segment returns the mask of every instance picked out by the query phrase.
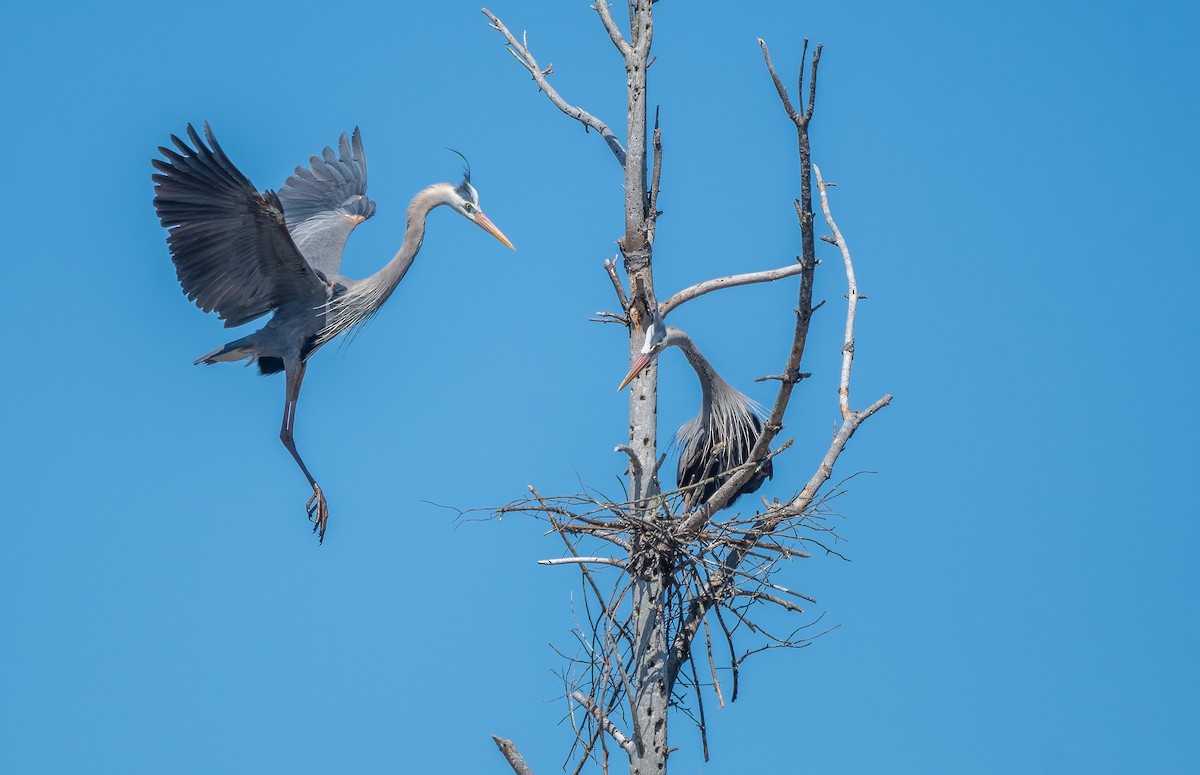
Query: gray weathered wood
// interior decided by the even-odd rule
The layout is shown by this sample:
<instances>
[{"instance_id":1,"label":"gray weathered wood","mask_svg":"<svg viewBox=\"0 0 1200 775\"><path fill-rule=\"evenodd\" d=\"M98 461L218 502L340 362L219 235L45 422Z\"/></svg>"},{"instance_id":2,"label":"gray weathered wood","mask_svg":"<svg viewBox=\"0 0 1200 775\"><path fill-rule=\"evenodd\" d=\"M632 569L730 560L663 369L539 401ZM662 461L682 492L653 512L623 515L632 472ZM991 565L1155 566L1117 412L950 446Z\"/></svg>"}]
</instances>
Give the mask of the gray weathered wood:
<instances>
[{"instance_id":1,"label":"gray weathered wood","mask_svg":"<svg viewBox=\"0 0 1200 775\"><path fill-rule=\"evenodd\" d=\"M814 112L819 45L812 56L807 99L801 77L797 111L777 75L765 43L760 40L764 61L789 119L796 125L801 194L796 203L803 252L795 264L777 269L718 278L698 283L658 303L652 271L658 186L662 168L662 139L656 116L653 135L649 135L647 70L651 63L654 0L627 0L630 26L626 36L603 0L597 0L594 10L624 64L627 82L627 119L624 145L604 123L558 96L522 38L519 42L497 17L484 9L492 27L504 36L510 51L555 106L603 136L623 167L625 225L618 241L627 287L612 260L604 262L623 314L599 313L604 321L628 325L630 365L638 358L649 322L706 293L740 285L799 277L792 343L788 353L774 404L747 462L736 468L701 507L674 513L658 483L657 370L653 362L630 384L628 442L615 448L628 457L628 502L612 505L585 494L548 500L529 487L534 499L508 505L500 513L539 513L563 540L568 556L540 561L551 566L571 565L581 572L589 602L578 630L592 629L580 642L591 660L591 682L583 692L568 687L579 772L590 759L608 773L610 751L626 753L631 775L661 775L667 769L670 701L683 667L695 684L694 639L704 626L701 656L707 655L719 702L724 703L714 662L709 613L714 611L731 653L732 700L737 698L739 659L732 659L733 637L720 612L743 617L730 601L750 599L800 614L805 609L786 598L811 599L767 580L762 558L805 558L808 554L785 544L831 475L836 460L859 425L891 400L887 395L859 413L849 409L854 319L859 295L848 248L830 213L819 171L823 209L843 258L850 292L838 405L844 420L812 477L801 491L785 501L763 502L763 510L743 520L712 522L756 472L758 465L790 447L790 440L770 451L798 381L814 306L812 300L816 257L808 129ZM579 552L578 541L598 538L628 553L625 559ZM597 576L603 572L620 574L611 592L602 591ZM706 563L686 584L679 581L680 569ZM515 745L495 738L512 765ZM707 760L706 722L701 721L701 738ZM702 694L693 686L704 719Z\"/></svg>"}]
</instances>

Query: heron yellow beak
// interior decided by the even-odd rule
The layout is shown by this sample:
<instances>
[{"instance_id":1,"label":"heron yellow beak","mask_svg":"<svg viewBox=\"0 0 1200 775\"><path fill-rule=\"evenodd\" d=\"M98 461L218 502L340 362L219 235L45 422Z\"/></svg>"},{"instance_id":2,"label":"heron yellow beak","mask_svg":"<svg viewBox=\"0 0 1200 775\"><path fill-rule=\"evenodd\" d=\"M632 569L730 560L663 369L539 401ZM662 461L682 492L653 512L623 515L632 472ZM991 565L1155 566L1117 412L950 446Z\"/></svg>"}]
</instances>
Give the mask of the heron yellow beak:
<instances>
[{"instance_id":1,"label":"heron yellow beak","mask_svg":"<svg viewBox=\"0 0 1200 775\"><path fill-rule=\"evenodd\" d=\"M652 354L641 354L635 361L630 370L618 386L617 389L619 391L626 387L636 376L648 366L652 359Z\"/></svg>"},{"instance_id":2,"label":"heron yellow beak","mask_svg":"<svg viewBox=\"0 0 1200 775\"><path fill-rule=\"evenodd\" d=\"M494 237L511 249L515 250L515 248L509 240L482 212L476 212L474 220L478 225Z\"/></svg>"}]
</instances>

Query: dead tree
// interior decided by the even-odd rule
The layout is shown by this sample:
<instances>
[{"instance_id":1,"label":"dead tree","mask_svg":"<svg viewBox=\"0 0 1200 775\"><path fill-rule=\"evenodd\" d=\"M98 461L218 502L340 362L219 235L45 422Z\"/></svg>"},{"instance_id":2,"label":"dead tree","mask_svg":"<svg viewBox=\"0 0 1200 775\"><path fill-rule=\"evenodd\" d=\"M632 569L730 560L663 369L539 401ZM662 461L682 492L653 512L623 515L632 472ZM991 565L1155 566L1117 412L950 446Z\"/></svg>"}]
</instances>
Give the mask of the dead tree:
<instances>
[{"instance_id":1,"label":"dead tree","mask_svg":"<svg viewBox=\"0 0 1200 775\"><path fill-rule=\"evenodd\" d=\"M718 487L699 503L683 489L661 490L658 475L656 367L651 365L629 393L629 441L616 449L628 458L628 491L614 500L592 490L569 496L545 497L530 487L531 497L498 509L500 513L525 513L548 521L565 546L563 557L542 561L547 565L570 564L579 569L585 592L577 632L579 646L562 675L576 741L567 759L578 773L591 760L607 773L614 753L624 754L634 775L664 772L668 753L668 725L671 709L692 715L708 757L703 686L709 686L720 705L726 701L717 666L731 670L730 700L737 698L738 669L747 656L767 648L796 647L811 639L802 626L789 634L769 633L753 621L754 606L766 604L799 614L807 597L775 581L780 561L807 557L811 544L828 550L823 519L838 488L828 488L835 462L860 424L892 400L886 395L859 412L849 404L855 320L860 299L849 250L829 211L826 184L810 158L809 128L814 113L820 46L812 54L806 87L802 66L797 109L777 75L764 41L758 43L786 114L797 130L801 194L795 204L802 240L801 255L787 267L703 281L658 302L652 270L663 139L656 119L648 147L647 70L651 63L654 0L628 0L629 25L626 33L603 0L593 7L624 64L627 77L627 122L624 145L607 123L559 95L527 44L485 8L491 27L504 36L509 52L556 107L602 137L624 171L625 234L618 240L624 279L612 259L603 264L620 303L620 312L600 313L598 319L627 326L631 364L641 351L647 325L693 299L722 288L798 277L798 294L792 345L777 376L780 389L746 462L720 474ZM848 286L838 403L842 421L810 480L789 499L766 501L753 516L725 516L727 506L770 458L789 448L790 440L771 451L796 386L807 376L801 370L811 317L816 258L811 176L815 175L829 236L821 237L839 249ZM511 741L494 738L516 773L532 772ZM738 656L733 640L745 631L761 643Z\"/></svg>"}]
</instances>

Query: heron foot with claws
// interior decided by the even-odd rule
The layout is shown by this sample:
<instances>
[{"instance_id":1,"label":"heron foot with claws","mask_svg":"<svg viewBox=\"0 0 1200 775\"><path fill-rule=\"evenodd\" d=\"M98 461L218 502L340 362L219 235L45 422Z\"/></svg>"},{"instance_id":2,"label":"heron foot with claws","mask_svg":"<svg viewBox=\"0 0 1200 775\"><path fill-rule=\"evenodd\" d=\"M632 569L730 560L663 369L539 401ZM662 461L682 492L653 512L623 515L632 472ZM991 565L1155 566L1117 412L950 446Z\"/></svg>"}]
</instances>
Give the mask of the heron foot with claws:
<instances>
[{"instance_id":1,"label":"heron foot with claws","mask_svg":"<svg viewBox=\"0 0 1200 775\"><path fill-rule=\"evenodd\" d=\"M309 519L313 524L313 532L318 533L319 543L323 544L323 538L326 531L328 516L328 508L326 499L319 485L313 483L313 494L307 502L306 507Z\"/></svg>"}]
</instances>

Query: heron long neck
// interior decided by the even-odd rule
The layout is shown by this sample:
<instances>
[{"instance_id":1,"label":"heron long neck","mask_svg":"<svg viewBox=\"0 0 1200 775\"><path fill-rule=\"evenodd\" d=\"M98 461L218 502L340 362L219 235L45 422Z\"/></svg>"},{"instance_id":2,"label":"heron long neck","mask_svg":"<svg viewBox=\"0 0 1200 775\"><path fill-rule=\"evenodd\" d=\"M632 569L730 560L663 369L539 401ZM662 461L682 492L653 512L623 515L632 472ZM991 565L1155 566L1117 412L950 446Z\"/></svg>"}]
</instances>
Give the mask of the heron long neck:
<instances>
[{"instance_id":1,"label":"heron long neck","mask_svg":"<svg viewBox=\"0 0 1200 775\"><path fill-rule=\"evenodd\" d=\"M411 202L407 214L405 235L399 250L391 260L375 274L361 281L363 285L371 287L379 296L380 305L392 293L410 268L423 242L426 218L431 210L439 205L446 203L442 189L446 188L446 184L436 184L420 191Z\"/></svg>"},{"instance_id":2,"label":"heron long neck","mask_svg":"<svg viewBox=\"0 0 1200 775\"><path fill-rule=\"evenodd\" d=\"M679 347L683 352L696 373L702 390L702 397L700 421L702 425L707 425L711 417L714 398L714 389L727 384L715 370L709 361L702 355L688 335L677 329L673 329L669 335L668 344Z\"/></svg>"},{"instance_id":3,"label":"heron long neck","mask_svg":"<svg viewBox=\"0 0 1200 775\"><path fill-rule=\"evenodd\" d=\"M347 330L363 323L377 311L397 287L411 266L422 244L426 218L431 210L439 205L448 203L448 193L454 190L446 184L436 184L418 192L409 206L404 240L395 256L379 271L363 280L351 283L345 293L333 299L326 307L326 322L317 337L319 346Z\"/></svg>"}]
</instances>

